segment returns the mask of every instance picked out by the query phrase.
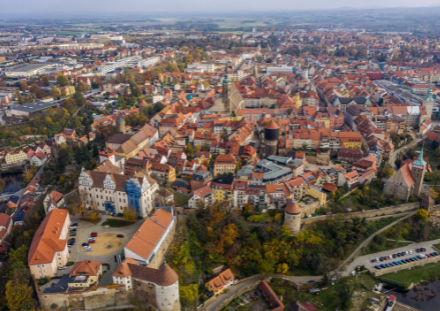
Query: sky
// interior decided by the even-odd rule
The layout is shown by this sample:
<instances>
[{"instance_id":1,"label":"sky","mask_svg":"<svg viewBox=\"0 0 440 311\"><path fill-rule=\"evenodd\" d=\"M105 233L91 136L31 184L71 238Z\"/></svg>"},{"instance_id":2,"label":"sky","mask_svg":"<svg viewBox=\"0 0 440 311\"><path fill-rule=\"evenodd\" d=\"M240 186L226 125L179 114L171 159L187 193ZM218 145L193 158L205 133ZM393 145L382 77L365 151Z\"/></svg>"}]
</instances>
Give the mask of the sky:
<instances>
[{"instance_id":1,"label":"sky","mask_svg":"<svg viewBox=\"0 0 440 311\"><path fill-rule=\"evenodd\" d=\"M157 12L166 13L209 12L213 13L222 12L269 11L304 10L331 9L347 7L360 8L409 7L422 7L439 6L440 2L436 0L374 0L364 1L342 0L309 0L305 1L293 0L189 0L77 0L17 0L11 1L1 0L1 10L0 15L7 18L7 14L32 15L44 15L58 12L62 15L67 15L80 12L86 13L144 13L148 15Z\"/></svg>"}]
</instances>

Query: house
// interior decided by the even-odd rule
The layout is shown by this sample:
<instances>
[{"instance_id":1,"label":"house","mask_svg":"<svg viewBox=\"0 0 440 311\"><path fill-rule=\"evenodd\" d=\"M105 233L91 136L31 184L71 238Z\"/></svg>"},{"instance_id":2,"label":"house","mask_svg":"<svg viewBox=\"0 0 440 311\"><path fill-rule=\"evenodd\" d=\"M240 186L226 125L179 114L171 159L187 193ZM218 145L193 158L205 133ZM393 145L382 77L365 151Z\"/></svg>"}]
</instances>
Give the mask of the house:
<instances>
[{"instance_id":1,"label":"house","mask_svg":"<svg viewBox=\"0 0 440 311\"><path fill-rule=\"evenodd\" d=\"M9 235L11 231L13 224L12 218L8 215L4 213L0 213L0 243L3 243L4 241Z\"/></svg>"},{"instance_id":2,"label":"house","mask_svg":"<svg viewBox=\"0 0 440 311\"><path fill-rule=\"evenodd\" d=\"M214 201L215 203L226 202L231 202L233 198L233 193L234 179L233 177L228 177L220 176L222 177L217 177L213 179L211 183L211 187L214 191Z\"/></svg>"},{"instance_id":3,"label":"house","mask_svg":"<svg viewBox=\"0 0 440 311\"><path fill-rule=\"evenodd\" d=\"M226 289L233 285L235 282L235 278L231 270L230 269L226 269L215 276L205 283L205 286L207 290L211 292L216 296L220 294Z\"/></svg>"},{"instance_id":4,"label":"house","mask_svg":"<svg viewBox=\"0 0 440 311\"><path fill-rule=\"evenodd\" d=\"M190 187L188 183L182 180L177 180L172 184L172 188L176 191L181 191L185 193L189 193L190 191Z\"/></svg>"},{"instance_id":5,"label":"house","mask_svg":"<svg viewBox=\"0 0 440 311\"><path fill-rule=\"evenodd\" d=\"M215 177L220 174L225 175L230 174L234 174L237 162L234 156L230 154L219 154L215 160L214 165L214 177Z\"/></svg>"},{"instance_id":6,"label":"house","mask_svg":"<svg viewBox=\"0 0 440 311\"><path fill-rule=\"evenodd\" d=\"M43 202L44 208L47 215L52 209L57 208L61 208L64 204L64 195L61 193L54 190L49 194L47 195L46 196Z\"/></svg>"},{"instance_id":7,"label":"house","mask_svg":"<svg viewBox=\"0 0 440 311\"><path fill-rule=\"evenodd\" d=\"M174 207L174 194L169 190L165 188L166 189L157 190L156 193L155 202L156 200L156 206L169 206Z\"/></svg>"},{"instance_id":8,"label":"house","mask_svg":"<svg viewBox=\"0 0 440 311\"><path fill-rule=\"evenodd\" d=\"M363 157L363 151L359 149L345 148L341 148L338 152L338 160L341 161L345 161L349 163L352 163L359 160Z\"/></svg>"},{"instance_id":9,"label":"house","mask_svg":"<svg viewBox=\"0 0 440 311\"><path fill-rule=\"evenodd\" d=\"M73 266L69 275L68 286L71 288L79 287L80 288L88 288L93 285L97 285L103 273L102 266L102 262L98 261L88 260L83 260L85 261L76 262Z\"/></svg>"},{"instance_id":10,"label":"house","mask_svg":"<svg viewBox=\"0 0 440 311\"><path fill-rule=\"evenodd\" d=\"M163 207L156 210L152 216L146 219L126 245L124 248L125 257L133 259L148 267L157 268L163 263L164 257L167 250L174 237L176 220L173 209L172 207Z\"/></svg>"},{"instance_id":11,"label":"house","mask_svg":"<svg viewBox=\"0 0 440 311\"><path fill-rule=\"evenodd\" d=\"M188 203L188 207L191 208L198 208L200 203L198 202L203 202L206 206L210 206L213 204L214 200L214 191L208 186L204 186L206 187L200 188L198 189L193 192L193 196L189 199Z\"/></svg>"},{"instance_id":12,"label":"house","mask_svg":"<svg viewBox=\"0 0 440 311\"><path fill-rule=\"evenodd\" d=\"M27 155L25 152L20 149L17 149L13 152L7 152L4 158L4 160L6 164L12 164L21 163L24 161L28 159Z\"/></svg>"},{"instance_id":13,"label":"house","mask_svg":"<svg viewBox=\"0 0 440 311\"><path fill-rule=\"evenodd\" d=\"M64 266L68 263L69 255L67 244L67 238L71 221L67 210L55 209L49 212L40 225L33 238L28 255L28 264L32 275L36 279L55 276L59 266Z\"/></svg>"},{"instance_id":14,"label":"house","mask_svg":"<svg viewBox=\"0 0 440 311\"><path fill-rule=\"evenodd\" d=\"M67 138L65 134L63 133L59 133L61 134L57 134L53 137L55 138L55 143L58 145L60 145L67 142Z\"/></svg>"},{"instance_id":15,"label":"house","mask_svg":"<svg viewBox=\"0 0 440 311\"><path fill-rule=\"evenodd\" d=\"M199 171L195 173L194 173L190 182L191 187L192 191L194 191L204 187L208 185L212 179L212 174L208 171Z\"/></svg>"},{"instance_id":16,"label":"house","mask_svg":"<svg viewBox=\"0 0 440 311\"><path fill-rule=\"evenodd\" d=\"M258 284L258 288L262 293L263 297L267 300L271 308L270 310L273 311L283 311L285 307L284 306L283 304L272 289L269 284L264 281L262 281Z\"/></svg>"},{"instance_id":17,"label":"house","mask_svg":"<svg viewBox=\"0 0 440 311\"><path fill-rule=\"evenodd\" d=\"M33 155L30 161L31 166L40 167L44 165L48 160L48 156L44 153L40 151L40 152L37 153Z\"/></svg>"},{"instance_id":18,"label":"house","mask_svg":"<svg viewBox=\"0 0 440 311\"><path fill-rule=\"evenodd\" d=\"M338 186L340 187L344 186L345 183L347 183L349 189L352 189L358 185L359 185L359 179L360 177L358 172L356 171L352 171L348 173L339 173L338 176Z\"/></svg>"}]
</instances>

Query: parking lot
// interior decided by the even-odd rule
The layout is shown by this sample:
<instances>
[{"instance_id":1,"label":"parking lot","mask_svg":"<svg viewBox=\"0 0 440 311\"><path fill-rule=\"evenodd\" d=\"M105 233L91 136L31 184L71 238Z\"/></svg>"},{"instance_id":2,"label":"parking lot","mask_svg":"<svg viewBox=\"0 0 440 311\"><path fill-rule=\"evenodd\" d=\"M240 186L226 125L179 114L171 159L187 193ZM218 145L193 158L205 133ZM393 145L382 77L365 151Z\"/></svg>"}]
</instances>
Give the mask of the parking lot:
<instances>
[{"instance_id":1,"label":"parking lot","mask_svg":"<svg viewBox=\"0 0 440 311\"><path fill-rule=\"evenodd\" d=\"M96 261L100 261L104 264L108 264L109 273L104 273L99 283L99 286L111 285L112 281L111 274L117 268L117 263L115 260L115 256L120 254L125 246L144 221L143 219L137 221L131 225L124 227L114 227L106 228L100 225L100 224L104 222L106 216L101 216L103 217L98 224L93 224L72 216L71 223L78 223L76 236L73 237L76 239L74 246L70 247L70 261L75 262L82 261L88 259ZM93 251L85 251L84 247L80 244L88 242L91 232L96 232L98 235L95 242L89 244ZM66 270L59 270L57 275L62 275L70 272L72 266L68 266ZM118 238L117 234L122 234L124 238ZM68 239L73 238L69 234Z\"/></svg>"}]
</instances>

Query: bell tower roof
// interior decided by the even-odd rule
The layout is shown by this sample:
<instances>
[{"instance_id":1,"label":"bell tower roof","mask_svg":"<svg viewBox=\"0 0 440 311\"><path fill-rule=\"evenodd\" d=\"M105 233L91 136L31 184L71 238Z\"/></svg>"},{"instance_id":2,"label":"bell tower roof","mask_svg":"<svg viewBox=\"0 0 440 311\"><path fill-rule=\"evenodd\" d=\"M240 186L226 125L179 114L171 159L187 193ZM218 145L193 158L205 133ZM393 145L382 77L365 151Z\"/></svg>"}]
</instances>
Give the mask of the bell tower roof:
<instances>
[{"instance_id":1,"label":"bell tower roof","mask_svg":"<svg viewBox=\"0 0 440 311\"><path fill-rule=\"evenodd\" d=\"M222 82L223 85L230 85L231 83L231 79L229 78L228 67L226 64L225 69L225 74L224 78Z\"/></svg>"},{"instance_id":2,"label":"bell tower roof","mask_svg":"<svg viewBox=\"0 0 440 311\"><path fill-rule=\"evenodd\" d=\"M422 149L417 160L414 161L413 164L419 166L424 166L422 167L426 166L427 163L423 160L423 147Z\"/></svg>"},{"instance_id":3,"label":"bell tower roof","mask_svg":"<svg viewBox=\"0 0 440 311\"><path fill-rule=\"evenodd\" d=\"M432 84L431 84L429 89L427 93L427 95L424 100L425 101L434 101L433 97L432 96L433 92L432 88Z\"/></svg>"}]
</instances>

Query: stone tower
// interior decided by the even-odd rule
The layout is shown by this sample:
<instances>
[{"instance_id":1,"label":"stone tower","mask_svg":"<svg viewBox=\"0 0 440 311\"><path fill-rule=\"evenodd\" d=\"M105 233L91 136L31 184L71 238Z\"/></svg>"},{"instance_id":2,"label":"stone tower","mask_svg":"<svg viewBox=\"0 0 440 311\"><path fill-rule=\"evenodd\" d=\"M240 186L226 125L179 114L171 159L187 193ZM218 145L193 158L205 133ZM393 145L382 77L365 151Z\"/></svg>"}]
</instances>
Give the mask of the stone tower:
<instances>
[{"instance_id":1,"label":"stone tower","mask_svg":"<svg viewBox=\"0 0 440 311\"><path fill-rule=\"evenodd\" d=\"M277 153L277 149L279 134L279 127L272 119L265 127L264 131L265 157L267 157L271 155L276 155Z\"/></svg>"},{"instance_id":2,"label":"stone tower","mask_svg":"<svg viewBox=\"0 0 440 311\"><path fill-rule=\"evenodd\" d=\"M429 89L427 95L423 101L423 106L426 107L427 116L430 118L431 118L432 113L435 102L432 96L432 84Z\"/></svg>"},{"instance_id":3,"label":"stone tower","mask_svg":"<svg viewBox=\"0 0 440 311\"><path fill-rule=\"evenodd\" d=\"M232 82L230 78L229 79L228 68L229 67L225 66L225 74L224 78L222 82L222 97L224 105L224 109L227 113L231 113L231 106L232 86Z\"/></svg>"},{"instance_id":4,"label":"stone tower","mask_svg":"<svg viewBox=\"0 0 440 311\"><path fill-rule=\"evenodd\" d=\"M125 134L126 132L125 126L126 127L125 123L125 119L124 119L121 117L119 117L116 121L117 127L118 134L119 133Z\"/></svg>"},{"instance_id":5,"label":"stone tower","mask_svg":"<svg viewBox=\"0 0 440 311\"><path fill-rule=\"evenodd\" d=\"M426 169L426 164L427 164L423 159L423 147L419 155L419 158L413 162L411 171L414 181L413 187L411 191L410 195L419 196L421 192L424 177Z\"/></svg>"},{"instance_id":6,"label":"stone tower","mask_svg":"<svg viewBox=\"0 0 440 311\"><path fill-rule=\"evenodd\" d=\"M285 209L285 213L284 224L289 228L291 232L291 236L293 236L299 233L300 232L301 224L301 209L299 205L294 201L291 199L287 199L287 205Z\"/></svg>"}]
</instances>

